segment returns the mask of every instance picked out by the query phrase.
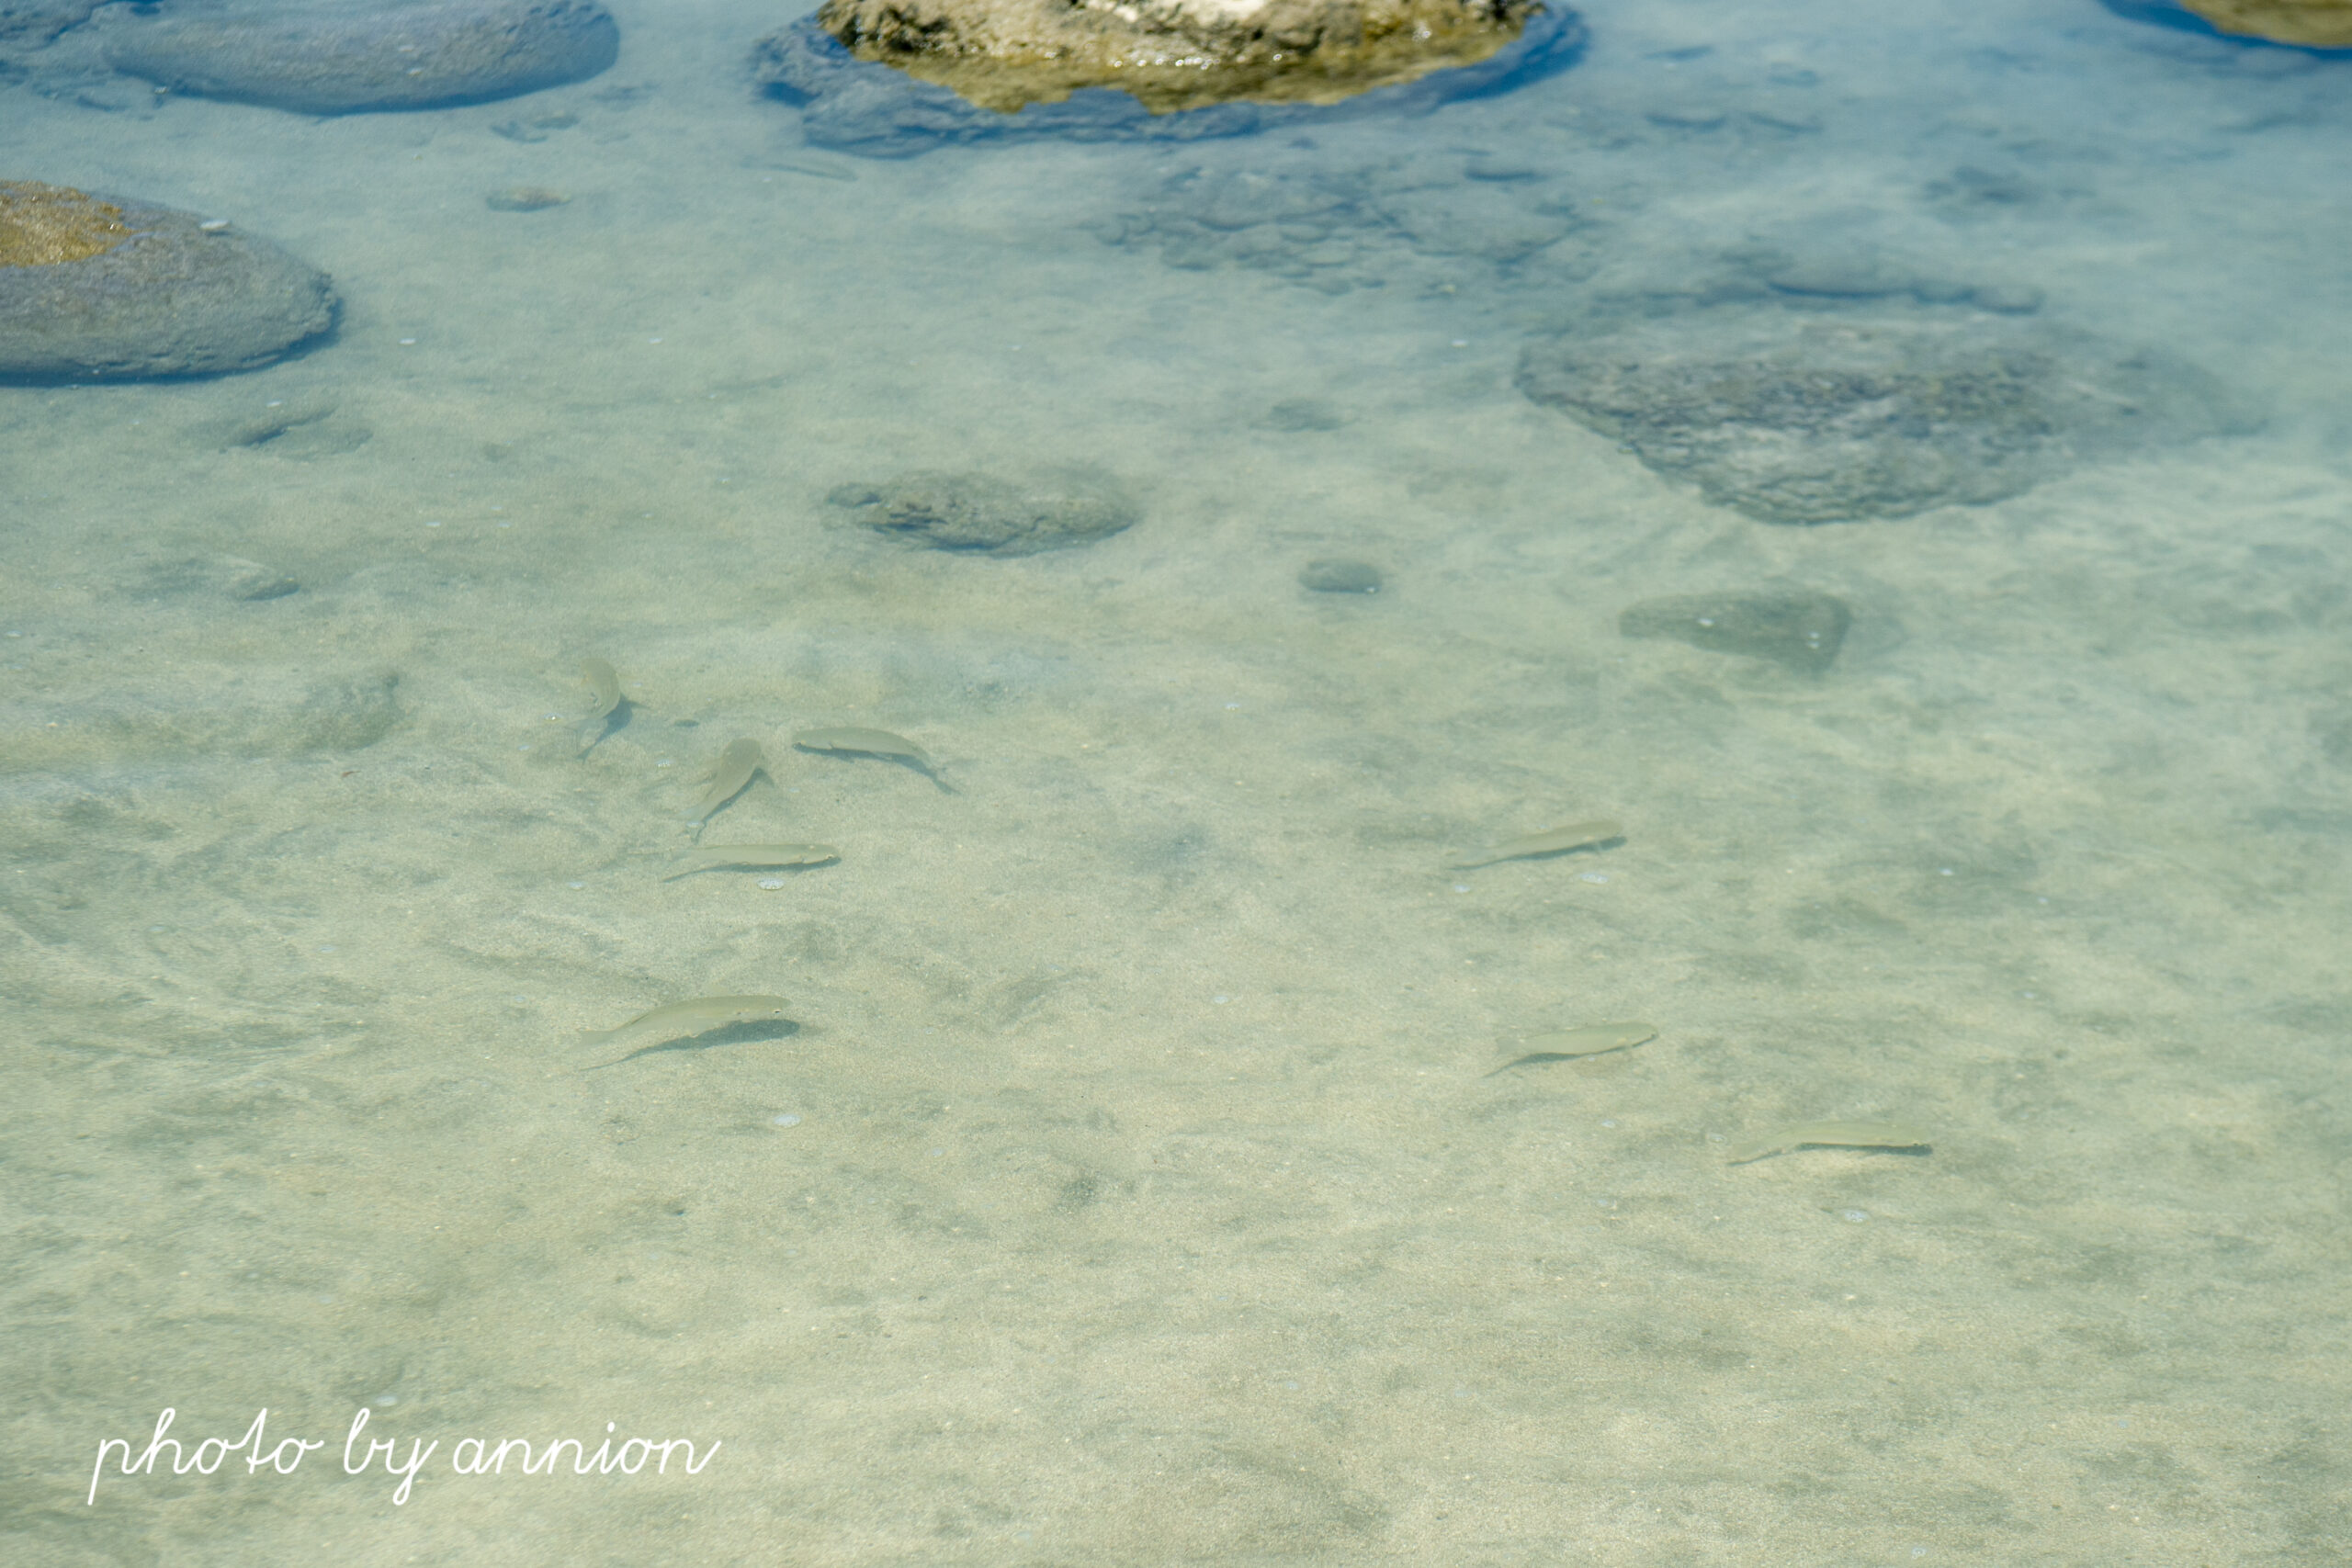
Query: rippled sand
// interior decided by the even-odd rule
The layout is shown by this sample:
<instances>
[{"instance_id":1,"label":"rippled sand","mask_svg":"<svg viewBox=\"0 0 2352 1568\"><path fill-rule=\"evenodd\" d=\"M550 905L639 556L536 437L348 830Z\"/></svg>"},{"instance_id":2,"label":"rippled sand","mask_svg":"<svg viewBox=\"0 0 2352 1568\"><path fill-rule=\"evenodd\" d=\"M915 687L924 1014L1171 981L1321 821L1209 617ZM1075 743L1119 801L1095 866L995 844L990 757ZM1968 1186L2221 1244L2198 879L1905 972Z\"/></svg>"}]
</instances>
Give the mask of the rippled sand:
<instances>
[{"instance_id":1,"label":"rippled sand","mask_svg":"<svg viewBox=\"0 0 2352 1568\"><path fill-rule=\"evenodd\" d=\"M2078 6L1588 6L1597 45L1575 72L1510 97L1274 145L986 147L878 163L800 147L791 108L749 96L740 58L775 13L736 3L616 9L628 40L612 73L514 104L318 122L236 106L0 96L6 171L229 216L333 271L347 303L339 342L270 371L199 384L0 392L0 795L13 1559L55 1564L296 1562L1294 1563L2309 1562L2343 1555L2343 959L2352 765L2344 557L2344 62L2217 45ZM2265 404L2260 432L2078 468L1999 504L1806 529L1745 521L1513 389L1521 348L1611 298L1736 274L1743 246L1883 256L2043 291L2040 321L2178 352ZM1573 196L1572 231L1516 257L1386 227L1349 231L1344 291L1227 248L1182 266L1104 221L1263 156L1367 186L1509 156ZM1145 521L1083 548L1004 560L910 549L844 521L826 491L882 474L1089 463L1134 489ZM1625 606L1669 594L1792 588L1837 594L1856 618L1826 674L1619 633ZM293 1474L113 1479L82 1503L101 1438L145 1438L167 1404L186 1439L269 1429L331 1442ZM695 1476L453 1475L458 1440L606 1437L721 1442ZM837 864L667 881L705 772L741 736L768 761L706 839L838 846ZM798 1029L726 1032L606 1068L585 1033L702 996L790 998ZM1930 1152L1813 1148L1733 1167L1726 1153L1793 1123L1916 1125ZM1658 1028L1642 1047L1488 1077L1526 1035L1624 1018ZM372 1438L439 1443L405 1503L337 1462L357 1407ZM922 746L952 790L908 766L793 749L795 730L881 728ZM1623 824L1614 848L1452 871L1514 836L1597 818ZM580 755L586 657L618 670L628 721ZM1376 564L1378 594L1306 592L1297 572L1328 557ZM240 445L273 405L329 412ZM570 196L536 211L485 205L518 186ZM575 113L536 141L492 130Z\"/></svg>"}]
</instances>

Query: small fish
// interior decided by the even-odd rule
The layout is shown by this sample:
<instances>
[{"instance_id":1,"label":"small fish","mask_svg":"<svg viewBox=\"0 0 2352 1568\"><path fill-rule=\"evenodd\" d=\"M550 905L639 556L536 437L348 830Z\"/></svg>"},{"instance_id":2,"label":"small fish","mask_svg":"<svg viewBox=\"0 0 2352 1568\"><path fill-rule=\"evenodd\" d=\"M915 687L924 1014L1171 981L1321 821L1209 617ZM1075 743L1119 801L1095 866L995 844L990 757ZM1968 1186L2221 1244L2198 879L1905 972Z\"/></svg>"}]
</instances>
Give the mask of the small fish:
<instances>
[{"instance_id":1,"label":"small fish","mask_svg":"<svg viewBox=\"0 0 2352 1568\"><path fill-rule=\"evenodd\" d=\"M904 763L925 774L943 790L949 789L926 751L910 740L890 732L855 727L840 727L797 732L792 739L796 749L849 756L870 756Z\"/></svg>"},{"instance_id":2,"label":"small fish","mask_svg":"<svg viewBox=\"0 0 2352 1568\"><path fill-rule=\"evenodd\" d=\"M779 160L772 161L763 166L781 171L848 183L855 182L858 175L847 169L809 160Z\"/></svg>"},{"instance_id":3,"label":"small fish","mask_svg":"<svg viewBox=\"0 0 2352 1568\"><path fill-rule=\"evenodd\" d=\"M1735 1147L1726 1158L1728 1164L1744 1164L1774 1155L1810 1147L1834 1147L1928 1152L1931 1145L1928 1134L1913 1126L1893 1122L1829 1121L1792 1124Z\"/></svg>"},{"instance_id":4,"label":"small fish","mask_svg":"<svg viewBox=\"0 0 2352 1568\"><path fill-rule=\"evenodd\" d=\"M614 665L600 658L592 657L582 660L581 667L582 678L594 694L594 703L581 728L579 751L583 754L594 747L610 729L614 716L624 709L628 700L622 693Z\"/></svg>"},{"instance_id":5,"label":"small fish","mask_svg":"<svg viewBox=\"0 0 2352 1568\"><path fill-rule=\"evenodd\" d=\"M763 868L812 866L838 860L841 854L833 846L816 844L706 845L682 853L672 862L673 870L661 880L667 882L703 871L726 868Z\"/></svg>"},{"instance_id":6,"label":"small fish","mask_svg":"<svg viewBox=\"0 0 2352 1568\"><path fill-rule=\"evenodd\" d=\"M1507 1063L1484 1076L1492 1077L1519 1066L1545 1065L1637 1047L1657 1037L1657 1029L1642 1021L1588 1025L1529 1037L1522 1043L1542 1048Z\"/></svg>"},{"instance_id":7,"label":"small fish","mask_svg":"<svg viewBox=\"0 0 2352 1568\"><path fill-rule=\"evenodd\" d=\"M1612 819L1598 819L1572 824L1508 840L1490 849L1484 858L1465 863L1455 863L1450 869L1458 870L1477 869L1514 859L1546 857L1583 849L1594 849L1623 838L1621 825Z\"/></svg>"},{"instance_id":8,"label":"small fish","mask_svg":"<svg viewBox=\"0 0 2352 1568\"><path fill-rule=\"evenodd\" d=\"M695 806L684 815L684 821L699 826L709 819L749 785L754 775L765 767L764 752L756 740L742 737L727 744L719 757L707 788Z\"/></svg>"},{"instance_id":9,"label":"small fish","mask_svg":"<svg viewBox=\"0 0 2352 1568\"><path fill-rule=\"evenodd\" d=\"M796 747L808 750L871 756L909 761L928 771L932 761L927 752L912 742L896 734L870 728L842 727L796 732L792 741Z\"/></svg>"},{"instance_id":10,"label":"small fish","mask_svg":"<svg viewBox=\"0 0 2352 1568\"><path fill-rule=\"evenodd\" d=\"M679 1040L695 1038L744 1023L792 1023L785 1012L789 1004L780 996L751 995L698 998L656 1008L613 1029L588 1032L583 1038L591 1041L632 1043L637 1049L599 1066L608 1066Z\"/></svg>"}]
</instances>

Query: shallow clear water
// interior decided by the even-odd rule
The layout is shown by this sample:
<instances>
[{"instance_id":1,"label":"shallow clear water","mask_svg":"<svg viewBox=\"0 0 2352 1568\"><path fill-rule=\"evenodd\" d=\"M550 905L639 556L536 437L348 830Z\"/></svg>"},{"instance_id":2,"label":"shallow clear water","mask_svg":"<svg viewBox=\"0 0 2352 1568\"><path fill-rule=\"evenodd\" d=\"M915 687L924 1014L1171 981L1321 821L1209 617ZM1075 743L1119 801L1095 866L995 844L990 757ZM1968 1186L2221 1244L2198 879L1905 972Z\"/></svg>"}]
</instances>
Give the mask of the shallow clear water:
<instances>
[{"instance_id":1,"label":"shallow clear water","mask_svg":"<svg viewBox=\"0 0 2352 1568\"><path fill-rule=\"evenodd\" d=\"M0 390L0 998L5 999L7 1557L27 1563L2335 1563L2346 1560L2346 870L2352 830L2347 61L2219 43L2078 4L1592 3L1586 58L1560 76L1425 116L1201 143L987 145L880 161L804 145L797 111L753 95L741 62L778 8L622 0L623 58L594 82L469 109L322 119L129 89L0 91L5 175L226 216L334 273L345 309L334 342L265 371L193 383ZM2086 457L2006 501L1807 528L1752 521L1515 387L1521 351L1601 312L1676 310L1802 264L2006 289L2000 330L2154 347L2201 367L2256 412L2231 434ZM828 491L903 472L1080 464L1117 476L1143 521L1088 547L1009 560L912 549L856 525ZM1826 674L1618 632L1622 610L1659 595L1794 588L1841 596L1855 622ZM838 864L663 877L707 767L739 735L771 761L704 840L837 844ZM460 1441L607 1438L694 1440L700 1472L459 1474ZM143 1447L168 1405L175 1437L325 1440L295 1472L89 1477L102 1439ZM585 1035L684 997L781 994L797 1021L619 1060ZM1732 1166L1724 1153L1786 1122L1911 1122L1928 1152L1820 1148ZM1637 1018L1659 1032L1636 1050L1485 1077L1544 1030ZM884 727L926 747L939 774L790 748L816 725ZM1597 817L1624 824L1611 848L1452 871L1511 835ZM1218 226L1218 191L1343 191L1310 221ZM586 656L619 669L627 722L578 755ZM344 1440L364 1406L369 1440L435 1445L409 1491ZM1379 594L1308 593L1296 573L1328 556L1377 564ZM231 444L274 405L322 412L271 441ZM539 212L484 205L517 185L571 196Z\"/></svg>"}]
</instances>

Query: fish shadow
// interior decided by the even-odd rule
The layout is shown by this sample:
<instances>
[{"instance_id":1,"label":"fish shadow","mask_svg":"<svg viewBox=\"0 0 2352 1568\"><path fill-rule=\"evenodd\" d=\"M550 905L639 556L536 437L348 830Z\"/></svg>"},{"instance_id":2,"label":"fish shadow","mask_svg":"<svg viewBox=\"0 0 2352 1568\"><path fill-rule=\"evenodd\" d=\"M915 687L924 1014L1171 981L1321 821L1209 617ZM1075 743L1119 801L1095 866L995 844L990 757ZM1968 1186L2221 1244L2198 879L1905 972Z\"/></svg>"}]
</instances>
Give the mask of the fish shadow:
<instances>
[{"instance_id":1,"label":"fish shadow","mask_svg":"<svg viewBox=\"0 0 2352 1568\"><path fill-rule=\"evenodd\" d=\"M581 1069L583 1073L615 1067L650 1055L672 1053L693 1053L729 1046L763 1043L790 1038L802 1032L803 1026L795 1020L751 1020L727 1025L699 1034L641 1047L612 1061Z\"/></svg>"},{"instance_id":2,"label":"fish shadow","mask_svg":"<svg viewBox=\"0 0 2352 1568\"><path fill-rule=\"evenodd\" d=\"M914 759L878 752L851 752L831 748L806 746L795 741L794 750L809 755L828 757L837 761L875 761L897 765L929 779L944 794L959 796L962 793L948 784L935 767Z\"/></svg>"},{"instance_id":3,"label":"fish shadow","mask_svg":"<svg viewBox=\"0 0 2352 1568\"><path fill-rule=\"evenodd\" d=\"M628 726L635 711L636 704L625 695L616 706L604 716L601 722L592 719L582 726L577 755L584 757L604 740Z\"/></svg>"},{"instance_id":4,"label":"fish shadow","mask_svg":"<svg viewBox=\"0 0 2352 1568\"><path fill-rule=\"evenodd\" d=\"M1623 847L1627 841L1626 835L1620 834L1612 838L1541 852L1510 856L1484 864L1471 865L1455 864L1447 868L1448 874L1463 874L1491 870L1507 865L1549 862L1579 855L1599 855Z\"/></svg>"}]
</instances>

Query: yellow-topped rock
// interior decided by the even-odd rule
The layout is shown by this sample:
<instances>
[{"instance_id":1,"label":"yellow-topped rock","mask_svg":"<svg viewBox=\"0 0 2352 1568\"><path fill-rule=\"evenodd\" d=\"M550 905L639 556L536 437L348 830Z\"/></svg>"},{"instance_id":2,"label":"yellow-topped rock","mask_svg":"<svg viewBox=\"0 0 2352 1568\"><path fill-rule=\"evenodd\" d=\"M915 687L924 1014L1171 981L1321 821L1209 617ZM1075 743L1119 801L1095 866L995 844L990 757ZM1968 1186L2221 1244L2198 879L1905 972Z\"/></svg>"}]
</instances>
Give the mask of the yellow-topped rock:
<instances>
[{"instance_id":1,"label":"yellow-topped rock","mask_svg":"<svg viewBox=\"0 0 2352 1568\"><path fill-rule=\"evenodd\" d=\"M1086 87L1121 88L1156 115L1235 100L1330 104L1374 87L1412 81L1433 71L1475 64L1511 43L1542 6L1533 0L829 0L817 14L818 25L861 59L882 62L951 89L981 107L1011 113L1030 103L1056 103Z\"/></svg>"},{"instance_id":2,"label":"yellow-topped rock","mask_svg":"<svg viewBox=\"0 0 2352 1568\"><path fill-rule=\"evenodd\" d=\"M72 188L28 181L0 181L0 267L44 266L82 260L107 252L133 231L122 220L121 208Z\"/></svg>"},{"instance_id":3,"label":"yellow-topped rock","mask_svg":"<svg viewBox=\"0 0 2352 1568\"><path fill-rule=\"evenodd\" d=\"M2352 0L2181 0L2186 6L2223 32L2284 43L2322 48L2352 48Z\"/></svg>"}]
</instances>

